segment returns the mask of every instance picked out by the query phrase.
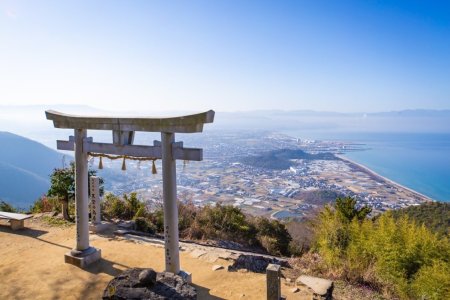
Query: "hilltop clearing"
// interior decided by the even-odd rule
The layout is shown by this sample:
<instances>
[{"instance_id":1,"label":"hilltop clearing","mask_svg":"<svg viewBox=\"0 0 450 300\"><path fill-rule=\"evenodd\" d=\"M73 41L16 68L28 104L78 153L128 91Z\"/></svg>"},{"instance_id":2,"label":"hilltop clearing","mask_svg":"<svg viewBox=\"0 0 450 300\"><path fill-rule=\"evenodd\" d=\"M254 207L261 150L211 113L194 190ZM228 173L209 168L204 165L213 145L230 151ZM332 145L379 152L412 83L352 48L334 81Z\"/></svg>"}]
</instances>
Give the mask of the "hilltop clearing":
<instances>
[{"instance_id":1,"label":"hilltop clearing","mask_svg":"<svg viewBox=\"0 0 450 300\"><path fill-rule=\"evenodd\" d=\"M75 226L50 227L35 217L25 223L28 229L21 231L12 231L4 226L0 226L0 251L2 258L0 265L0 270L3 275L0 295L0 299L100 299L104 289L109 281L124 270L133 267L149 267L161 272L164 267L164 254L163 242L155 243L150 243L138 238L117 237L111 234L90 235L90 244L102 250L102 261L84 270L64 263L64 254L73 247L75 234ZM265 275L248 272L229 272L225 269L233 262L220 258L208 247L208 251L198 250L194 252L193 246L183 245L181 256L181 264L183 269L192 273L193 283L197 290L200 299L264 299L266 291L265 280ZM309 299L302 297L301 293L291 294L290 299ZM224 269L213 271L213 265L223 265ZM287 286L283 285L283 294L289 293Z\"/></svg>"},{"instance_id":2,"label":"hilltop clearing","mask_svg":"<svg viewBox=\"0 0 450 300\"><path fill-rule=\"evenodd\" d=\"M0 252L2 256L0 271L3 275L0 299L100 299L104 289L109 281L124 270L135 267L151 268L161 272L164 266L163 240L130 235L116 236L112 234L114 227L102 234L90 236L90 242L92 246L100 248L102 252L102 260L85 270L64 263L64 254L72 248L74 243L75 227L67 223L51 227L45 220L49 218L36 216L25 222L26 229L21 231L12 231L6 226L0 225ZM230 272L226 268L231 265L239 252L187 243L181 243L181 265L183 269L192 273L193 283L197 290L199 299L266 299L266 278L265 274L242 271ZM367 289L336 282L333 299L382 299ZM288 269L283 268L283 276L287 278L281 280L282 292L289 299L311 300L312 292L302 285L293 293L295 278ZM215 266L222 266L225 268L212 271Z\"/></svg>"}]
</instances>

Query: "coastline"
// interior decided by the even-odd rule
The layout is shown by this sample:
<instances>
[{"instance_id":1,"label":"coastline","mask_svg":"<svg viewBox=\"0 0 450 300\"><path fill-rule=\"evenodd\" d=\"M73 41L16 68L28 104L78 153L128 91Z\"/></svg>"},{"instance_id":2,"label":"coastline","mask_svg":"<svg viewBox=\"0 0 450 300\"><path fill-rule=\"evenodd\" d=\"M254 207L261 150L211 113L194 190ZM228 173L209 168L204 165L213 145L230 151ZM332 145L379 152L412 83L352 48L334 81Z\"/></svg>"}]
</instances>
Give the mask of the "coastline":
<instances>
[{"instance_id":1,"label":"coastline","mask_svg":"<svg viewBox=\"0 0 450 300\"><path fill-rule=\"evenodd\" d=\"M373 176L398 188L404 189L412 193L421 198L423 198L423 201L436 201L431 198L430 197L423 194L405 186L398 183L386 177L379 174L367 167L350 159L349 158L342 155L336 154L335 155L336 157L340 159L361 169L372 176Z\"/></svg>"}]
</instances>

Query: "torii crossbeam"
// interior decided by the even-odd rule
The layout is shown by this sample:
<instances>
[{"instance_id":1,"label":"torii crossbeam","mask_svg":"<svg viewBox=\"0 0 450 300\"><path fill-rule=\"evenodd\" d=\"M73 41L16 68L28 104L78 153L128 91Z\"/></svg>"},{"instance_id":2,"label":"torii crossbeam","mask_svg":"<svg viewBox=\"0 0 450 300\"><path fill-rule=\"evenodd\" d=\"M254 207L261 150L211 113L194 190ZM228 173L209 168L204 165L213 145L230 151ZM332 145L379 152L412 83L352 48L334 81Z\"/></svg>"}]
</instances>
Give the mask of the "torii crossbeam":
<instances>
[{"instance_id":1,"label":"torii crossbeam","mask_svg":"<svg viewBox=\"0 0 450 300\"><path fill-rule=\"evenodd\" d=\"M83 268L89 264L101 258L101 250L89 246L88 195L88 153L92 152L105 154L122 155L138 157L162 158L163 193L164 211L165 261L166 271L176 274L180 273L177 197L176 172L176 159L201 161L203 157L202 149L190 148L184 148L182 142L175 142L175 133L189 133L202 132L204 123L213 123L215 113L211 110L202 113L177 117L161 118L133 117L121 117L81 116L65 114L48 109L46 116L48 120L52 120L55 128L65 128L74 129L74 136L70 136L68 141L57 141L57 149L75 151L75 190L76 212L76 245L74 249L65 255L65 261ZM154 141L154 146L138 145L133 144L136 131L153 132L161 132L161 141ZM113 143L95 143L92 138L87 136L87 129L92 130L111 130Z\"/></svg>"}]
</instances>

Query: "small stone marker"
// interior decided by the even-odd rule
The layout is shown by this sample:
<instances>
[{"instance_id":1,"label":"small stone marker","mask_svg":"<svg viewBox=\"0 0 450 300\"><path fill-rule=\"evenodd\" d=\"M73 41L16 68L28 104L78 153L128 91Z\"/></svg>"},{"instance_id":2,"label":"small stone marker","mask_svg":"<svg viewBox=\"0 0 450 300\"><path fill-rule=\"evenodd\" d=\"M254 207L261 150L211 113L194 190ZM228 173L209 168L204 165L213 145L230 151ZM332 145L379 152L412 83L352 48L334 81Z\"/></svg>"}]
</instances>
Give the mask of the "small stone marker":
<instances>
[{"instance_id":1,"label":"small stone marker","mask_svg":"<svg viewBox=\"0 0 450 300\"><path fill-rule=\"evenodd\" d=\"M99 182L99 177L95 176L91 176L90 179L90 188L91 210L91 220L92 224L96 225L100 223L101 221L100 207Z\"/></svg>"},{"instance_id":2,"label":"small stone marker","mask_svg":"<svg viewBox=\"0 0 450 300\"><path fill-rule=\"evenodd\" d=\"M266 270L267 292L267 300L279 300L281 297L280 276L280 265L273 264L269 264Z\"/></svg>"},{"instance_id":3,"label":"small stone marker","mask_svg":"<svg viewBox=\"0 0 450 300\"><path fill-rule=\"evenodd\" d=\"M100 198L100 182L99 177L95 176L91 176L89 179L89 192L91 204L90 209L91 207L91 220L89 230L96 233L102 231L107 227L107 223L102 223L101 219Z\"/></svg>"},{"instance_id":4,"label":"small stone marker","mask_svg":"<svg viewBox=\"0 0 450 300\"><path fill-rule=\"evenodd\" d=\"M321 278L303 275L301 275L297 280L296 282L299 283L303 284L308 287L312 289L314 293L326 299L332 299L333 283L333 281Z\"/></svg>"}]
</instances>

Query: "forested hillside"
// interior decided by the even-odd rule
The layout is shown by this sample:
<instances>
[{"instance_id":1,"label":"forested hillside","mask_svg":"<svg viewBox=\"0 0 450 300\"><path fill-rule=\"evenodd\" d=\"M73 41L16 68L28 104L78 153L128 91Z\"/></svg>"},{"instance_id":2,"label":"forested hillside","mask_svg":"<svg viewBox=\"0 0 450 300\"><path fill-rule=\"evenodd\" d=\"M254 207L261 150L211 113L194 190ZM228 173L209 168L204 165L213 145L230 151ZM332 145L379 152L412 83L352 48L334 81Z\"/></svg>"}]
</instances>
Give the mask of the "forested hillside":
<instances>
[{"instance_id":1,"label":"forested hillside","mask_svg":"<svg viewBox=\"0 0 450 300\"><path fill-rule=\"evenodd\" d=\"M429 203L424 203L418 206L412 206L399 210L393 211L393 215L397 218L407 215L410 219L415 221L419 225L425 224L424 225L431 230L440 234L444 234L448 235L450 232L450 203L442 202L427 202Z\"/></svg>"}]
</instances>

